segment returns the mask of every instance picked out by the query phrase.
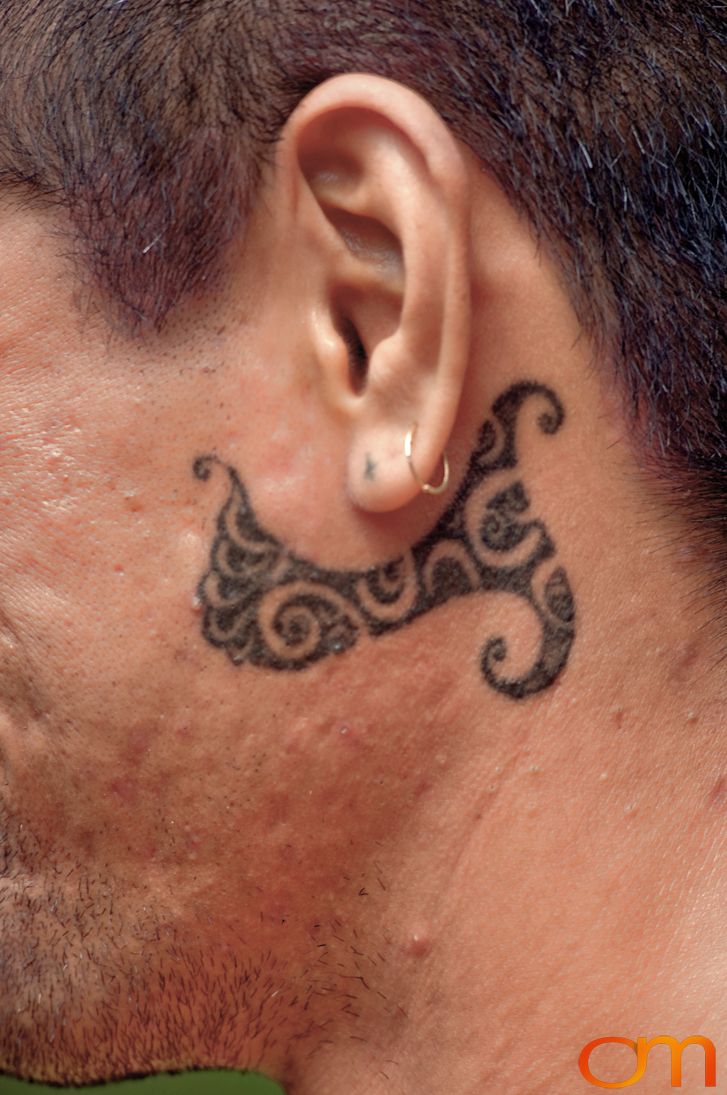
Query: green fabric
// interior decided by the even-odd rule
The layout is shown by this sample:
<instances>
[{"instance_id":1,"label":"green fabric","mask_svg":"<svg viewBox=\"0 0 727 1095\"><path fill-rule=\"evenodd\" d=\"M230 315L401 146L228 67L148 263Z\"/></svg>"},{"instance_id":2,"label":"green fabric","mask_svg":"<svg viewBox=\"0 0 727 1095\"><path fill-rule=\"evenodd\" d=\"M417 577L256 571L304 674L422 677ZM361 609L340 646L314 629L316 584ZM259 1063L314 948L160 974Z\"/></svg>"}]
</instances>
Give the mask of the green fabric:
<instances>
[{"instance_id":1,"label":"green fabric","mask_svg":"<svg viewBox=\"0 0 727 1095\"><path fill-rule=\"evenodd\" d=\"M0 1095L57 1095L64 1091L81 1091L86 1095L97 1093L105 1095L282 1095L282 1087L257 1075L226 1071L196 1071L176 1074L167 1074L79 1088L61 1088L25 1082L0 1075Z\"/></svg>"}]
</instances>

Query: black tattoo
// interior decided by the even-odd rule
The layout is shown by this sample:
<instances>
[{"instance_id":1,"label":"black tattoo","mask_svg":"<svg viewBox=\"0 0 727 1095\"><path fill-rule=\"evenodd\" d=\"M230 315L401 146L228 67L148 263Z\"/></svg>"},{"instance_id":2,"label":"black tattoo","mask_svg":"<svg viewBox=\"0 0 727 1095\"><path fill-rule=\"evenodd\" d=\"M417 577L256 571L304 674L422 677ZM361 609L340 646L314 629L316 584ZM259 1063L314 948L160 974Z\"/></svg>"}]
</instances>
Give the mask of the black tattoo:
<instances>
[{"instance_id":1,"label":"black tattoo","mask_svg":"<svg viewBox=\"0 0 727 1095\"><path fill-rule=\"evenodd\" d=\"M555 435L565 419L561 402L550 389L533 381L513 385L493 403L492 416L480 429L476 446L455 497L432 530L400 557L360 571L326 569L296 555L257 523L246 490L234 468L226 467L232 491L218 518L209 567L197 590L204 608L203 637L225 651L232 662L280 670L301 670L324 657L350 650L362 635L377 636L402 627L454 597L485 591L508 592L522 599L533 610L540 629L540 649L532 666L522 676L507 676L501 668L508 658L507 638L496 634L485 642L480 659L482 676L493 689L517 700L535 694L552 684L566 665L575 634L575 606L565 569L546 565L555 555L555 546L542 521L528 517L530 502L522 482L512 473L517 466L516 427L523 403L534 398L546 404L537 421L542 434ZM196 459L193 472L205 481L219 460L212 455Z\"/></svg>"},{"instance_id":2,"label":"black tattoo","mask_svg":"<svg viewBox=\"0 0 727 1095\"><path fill-rule=\"evenodd\" d=\"M374 480L375 478L377 463L372 459L371 454L367 453L364 473L364 477L368 480Z\"/></svg>"}]
</instances>

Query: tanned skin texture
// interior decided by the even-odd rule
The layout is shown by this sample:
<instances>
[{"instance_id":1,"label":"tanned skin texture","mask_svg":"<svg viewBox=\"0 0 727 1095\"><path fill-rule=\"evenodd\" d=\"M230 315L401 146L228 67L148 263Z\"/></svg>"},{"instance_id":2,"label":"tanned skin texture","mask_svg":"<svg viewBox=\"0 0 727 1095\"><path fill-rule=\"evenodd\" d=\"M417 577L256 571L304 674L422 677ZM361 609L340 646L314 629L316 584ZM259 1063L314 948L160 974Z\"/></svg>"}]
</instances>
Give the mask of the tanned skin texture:
<instances>
[{"instance_id":1,"label":"tanned skin texture","mask_svg":"<svg viewBox=\"0 0 727 1095\"><path fill-rule=\"evenodd\" d=\"M579 1052L597 1036L705 1035L725 1050L725 695L719 631L703 593L707 571L699 544L665 502L643 460L611 368L581 325L559 265L492 175L423 96L380 76L351 73L314 87L290 115L269 158L245 235L231 242L217 289L190 299L165 330L130 333L111 324L105 300L69 258L60 212L3 199L0 277L0 765L3 847L0 863L0 1070L63 1084L192 1067L258 1068L297 1095L417 1095L420 1091L532 1095L580 1091ZM446 451L451 481L443 495L423 494L404 454L404 438L416 422L413 457L420 482L439 484ZM591 1061L604 1080L626 1075L620 1046ZM656 1053L638 1090L656 1095L669 1079ZM684 1093L704 1090L699 1059L685 1054Z\"/></svg>"}]
</instances>

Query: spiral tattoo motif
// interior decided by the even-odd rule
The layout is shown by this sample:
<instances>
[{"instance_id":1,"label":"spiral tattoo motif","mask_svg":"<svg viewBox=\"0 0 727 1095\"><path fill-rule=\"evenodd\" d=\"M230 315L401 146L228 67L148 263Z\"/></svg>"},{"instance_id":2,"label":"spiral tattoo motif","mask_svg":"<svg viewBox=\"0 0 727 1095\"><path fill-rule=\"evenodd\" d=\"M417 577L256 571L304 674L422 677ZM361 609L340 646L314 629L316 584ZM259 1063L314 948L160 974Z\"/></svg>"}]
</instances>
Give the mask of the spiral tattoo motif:
<instances>
[{"instance_id":1,"label":"spiral tattoo motif","mask_svg":"<svg viewBox=\"0 0 727 1095\"><path fill-rule=\"evenodd\" d=\"M481 676L493 690L517 700L533 695L552 685L567 663L575 633L575 604L565 569L554 562L555 546L543 522L530 515L530 499L517 474L517 424L525 404L532 401L540 408L536 423L543 435L557 434L565 418L562 403L550 388L530 380L510 387L494 402L491 415L480 430L469 464L452 502L430 532L399 557L361 571L326 569L294 554L257 522L246 490L237 472L211 455L196 459L193 473L206 481L216 466L224 466L230 482L230 493L219 515L208 568L197 589L203 609L203 635L210 644L225 651L231 662L278 670L302 670L326 656L344 654L364 635L375 637L404 626L455 597L490 591L512 594L528 604L540 630L539 651L527 672L508 676L509 643L503 634L486 639L480 657Z\"/></svg>"}]
</instances>

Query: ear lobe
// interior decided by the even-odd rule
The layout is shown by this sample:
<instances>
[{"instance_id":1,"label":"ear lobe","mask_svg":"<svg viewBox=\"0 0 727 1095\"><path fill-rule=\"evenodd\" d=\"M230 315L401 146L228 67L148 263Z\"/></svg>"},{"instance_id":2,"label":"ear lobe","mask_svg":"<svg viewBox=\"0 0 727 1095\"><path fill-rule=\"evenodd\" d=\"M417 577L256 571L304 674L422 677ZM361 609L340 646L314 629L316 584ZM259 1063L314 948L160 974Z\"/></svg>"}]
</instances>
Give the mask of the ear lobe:
<instances>
[{"instance_id":1,"label":"ear lobe","mask_svg":"<svg viewBox=\"0 0 727 1095\"><path fill-rule=\"evenodd\" d=\"M340 76L313 90L290 119L289 146L300 181L296 216L308 246L315 251L316 266L324 270L312 328L323 393L332 410L344 413L349 431L347 481L350 498L360 507L374 511L394 510L408 503L421 491L403 451L406 432L416 422L416 471L422 483L434 476L457 414L469 353L469 205L467 168L460 151L442 119L417 95L397 83L371 76Z\"/></svg>"}]
</instances>

